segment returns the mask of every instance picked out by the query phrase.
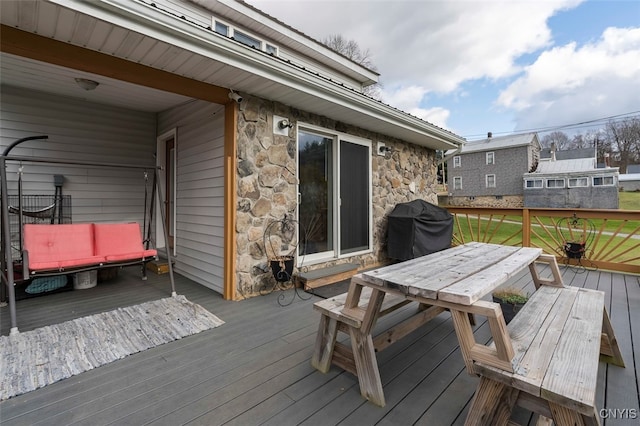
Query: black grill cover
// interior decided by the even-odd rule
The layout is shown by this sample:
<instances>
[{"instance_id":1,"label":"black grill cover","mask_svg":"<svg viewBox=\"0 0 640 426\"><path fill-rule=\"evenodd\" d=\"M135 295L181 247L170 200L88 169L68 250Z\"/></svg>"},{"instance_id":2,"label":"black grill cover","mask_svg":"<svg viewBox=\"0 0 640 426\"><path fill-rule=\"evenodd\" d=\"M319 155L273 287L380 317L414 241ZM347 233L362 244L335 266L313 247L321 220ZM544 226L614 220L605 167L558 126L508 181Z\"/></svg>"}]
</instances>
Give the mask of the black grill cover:
<instances>
[{"instance_id":1,"label":"black grill cover","mask_svg":"<svg viewBox=\"0 0 640 426\"><path fill-rule=\"evenodd\" d=\"M388 216L388 230L387 234L388 248L388 256L393 259L406 260L415 258L451 247L453 227L453 216L445 209L429 203L423 200L415 200L410 202L398 204Z\"/></svg>"}]
</instances>

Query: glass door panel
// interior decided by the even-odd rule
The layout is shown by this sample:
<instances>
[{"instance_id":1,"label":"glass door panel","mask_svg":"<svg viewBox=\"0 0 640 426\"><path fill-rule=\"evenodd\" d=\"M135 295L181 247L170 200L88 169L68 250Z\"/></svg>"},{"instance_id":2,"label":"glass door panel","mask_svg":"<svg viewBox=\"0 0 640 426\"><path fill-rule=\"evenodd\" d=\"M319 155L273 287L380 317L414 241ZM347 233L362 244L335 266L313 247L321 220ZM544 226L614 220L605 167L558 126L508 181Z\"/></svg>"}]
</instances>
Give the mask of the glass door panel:
<instances>
[{"instance_id":1,"label":"glass door panel","mask_svg":"<svg viewBox=\"0 0 640 426\"><path fill-rule=\"evenodd\" d=\"M370 207L369 160L370 156L369 147L364 145L341 141L340 146L340 255L347 254L369 249L370 241L369 211Z\"/></svg>"},{"instance_id":2,"label":"glass door panel","mask_svg":"<svg viewBox=\"0 0 640 426\"><path fill-rule=\"evenodd\" d=\"M334 250L333 231L334 216L333 191L333 139L328 137L300 130L298 140L298 169L300 202L299 209L300 238L299 251L299 256L318 255L322 254L333 255Z\"/></svg>"}]
</instances>

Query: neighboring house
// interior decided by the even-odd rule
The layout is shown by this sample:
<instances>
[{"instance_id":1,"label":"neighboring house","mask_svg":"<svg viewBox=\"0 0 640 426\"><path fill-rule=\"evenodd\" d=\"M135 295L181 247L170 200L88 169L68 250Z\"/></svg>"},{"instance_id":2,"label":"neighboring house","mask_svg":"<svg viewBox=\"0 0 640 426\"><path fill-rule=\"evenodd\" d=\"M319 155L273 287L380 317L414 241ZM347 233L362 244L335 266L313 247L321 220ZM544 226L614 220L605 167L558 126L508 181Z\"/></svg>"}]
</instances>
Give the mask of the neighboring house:
<instances>
[{"instance_id":1,"label":"neighboring house","mask_svg":"<svg viewBox=\"0 0 640 426\"><path fill-rule=\"evenodd\" d=\"M378 81L378 74L357 64L289 26L243 2L227 0L45 0L41 1L0 1L1 96L0 149L25 136L48 135L48 139L25 143L10 154L70 161L94 161L162 167L160 185L167 200L164 209L170 229L167 242L156 222L156 247L171 249L175 256L175 271L232 299L256 292L274 279L268 269L263 237L267 225L286 216L296 220L308 231L296 264L311 269L348 261L368 266L385 261L386 214L398 203L420 198L435 203L437 182L435 150L455 150L465 139L362 94L363 88ZM22 177L26 194L53 193L52 175L64 175L63 193L72 197L73 222L143 221L145 180L140 172L26 163ZM18 163L8 164L9 193L16 193ZM495 149L496 167L514 162ZM280 243L283 251L296 245L295 238Z\"/></svg>"},{"instance_id":2,"label":"neighboring house","mask_svg":"<svg viewBox=\"0 0 640 426\"><path fill-rule=\"evenodd\" d=\"M640 165L636 164L632 164L627 166L627 174L619 174L619 187L620 191L632 192L635 191L640 191Z\"/></svg>"},{"instance_id":3,"label":"neighboring house","mask_svg":"<svg viewBox=\"0 0 640 426\"><path fill-rule=\"evenodd\" d=\"M594 149L590 149L589 157L581 158L579 153L565 154L571 151L552 151L550 157L541 159L535 171L524 174L524 207L558 208L617 209L619 205L618 190L618 168L598 168Z\"/></svg>"},{"instance_id":4,"label":"neighboring house","mask_svg":"<svg viewBox=\"0 0 640 426\"><path fill-rule=\"evenodd\" d=\"M572 159L593 158L594 156L594 148L584 148L565 150L556 150L554 146L551 148L543 148L540 153L540 159L543 160L554 158L557 160L568 160Z\"/></svg>"},{"instance_id":5,"label":"neighboring house","mask_svg":"<svg viewBox=\"0 0 640 426\"><path fill-rule=\"evenodd\" d=\"M620 191L631 192L640 191L640 173L629 173L625 174L619 174L619 187Z\"/></svg>"},{"instance_id":6,"label":"neighboring house","mask_svg":"<svg viewBox=\"0 0 640 426\"><path fill-rule=\"evenodd\" d=\"M523 201L522 175L535 167L539 160L540 146L536 133L530 133L497 137L492 137L490 132L486 139L468 142L457 151L448 151L447 156L447 162L448 204L458 206L509 207L522 207Z\"/></svg>"}]
</instances>

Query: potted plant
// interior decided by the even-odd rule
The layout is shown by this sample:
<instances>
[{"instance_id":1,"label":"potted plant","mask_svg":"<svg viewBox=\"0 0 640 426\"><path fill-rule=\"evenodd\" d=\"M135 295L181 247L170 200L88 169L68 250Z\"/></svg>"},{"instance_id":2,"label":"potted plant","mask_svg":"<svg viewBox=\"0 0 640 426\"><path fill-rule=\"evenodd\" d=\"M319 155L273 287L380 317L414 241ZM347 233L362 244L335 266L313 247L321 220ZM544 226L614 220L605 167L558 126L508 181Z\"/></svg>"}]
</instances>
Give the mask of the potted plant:
<instances>
[{"instance_id":1,"label":"potted plant","mask_svg":"<svg viewBox=\"0 0 640 426\"><path fill-rule=\"evenodd\" d=\"M495 291L492 295L493 297L493 301L500 304L506 324L508 324L516 314L524 305L527 302L529 295L518 289L510 287Z\"/></svg>"}]
</instances>

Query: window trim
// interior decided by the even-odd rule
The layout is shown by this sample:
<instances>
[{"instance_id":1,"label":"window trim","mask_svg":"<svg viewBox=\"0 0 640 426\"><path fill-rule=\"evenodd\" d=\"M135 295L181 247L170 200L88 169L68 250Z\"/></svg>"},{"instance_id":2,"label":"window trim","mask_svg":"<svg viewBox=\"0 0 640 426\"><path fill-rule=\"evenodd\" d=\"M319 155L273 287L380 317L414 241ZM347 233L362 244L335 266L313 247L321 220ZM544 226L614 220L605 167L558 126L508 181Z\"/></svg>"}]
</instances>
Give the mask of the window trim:
<instances>
[{"instance_id":1,"label":"window trim","mask_svg":"<svg viewBox=\"0 0 640 426\"><path fill-rule=\"evenodd\" d=\"M453 160L453 166L454 168L458 168L461 167L461 156L457 155L459 156L454 156L452 162Z\"/></svg>"},{"instance_id":2,"label":"window trim","mask_svg":"<svg viewBox=\"0 0 640 426\"><path fill-rule=\"evenodd\" d=\"M492 152L486 152L486 165L495 165L495 152L491 151Z\"/></svg>"},{"instance_id":3,"label":"window trim","mask_svg":"<svg viewBox=\"0 0 640 426\"><path fill-rule=\"evenodd\" d=\"M524 189L530 190L531 189L540 189L544 188L544 182L542 178L532 178L528 179L525 179L524 184ZM534 185L532 186L527 186L528 181L534 183ZM539 186L536 186L535 183L536 183L539 182Z\"/></svg>"},{"instance_id":4,"label":"window trim","mask_svg":"<svg viewBox=\"0 0 640 426\"><path fill-rule=\"evenodd\" d=\"M456 190L462 190L462 177L460 176L454 176L453 179L453 189ZM455 184L459 181L459 185Z\"/></svg>"},{"instance_id":5,"label":"window trim","mask_svg":"<svg viewBox=\"0 0 640 426\"><path fill-rule=\"evenodd\" d=\"M485 184L486 188L496 188L496 175L494 174L486 174L485 177ZM493 185L489 185L489 178L492 177L493 179Z\"/></svg>"},{"instance_id":6,"label":"window trim","mask_svg":"<svg viewBox=\"0 0 640 426\"><path fill-rule=\"evenodd\" d=\"M592 184L594 187L611 186L615 186L615 177L612 175L600 175L598 176L593 176L592 179ZM603 183L599 184L596 184L596 179L602 179ZM605 179L608 179L606 178L611 178L611 183L605 183Z\"/></svg>"},{"instance_id":7,"label":"window trim","mask_svg":"<svg viewBox=\"0 0 640 426\"><path fill-rule=\"evenodd\" d=\"M565 188L566 184L566 180L563 178L546 178L545 181L545 188L552 189L561 189ZM552 182L550 181L558 182L562 182L562 186L549 186L549 182Z\"/></svg>"},{"instance_id":8,"label":"window trim","mask_svg":"<svg viewBox=\"0 0 640 426\"><path fill-rule=\"evenodd\" d=\"M255 48L270 55L279 56L280 51L278 46L270 42L250 31L236 27L225 21L212 16L211 25L212 31L223 36L231 38L240 43L246 46ZM240 33L243 36L254 40L259 43L260 47L256 47L251 44L244 43L236 38L236 32ZM227 28L226 34L221 33L216 30L218 24ZM270 48L275 52L269 52Z\"/></svg>"},{"instance_id":9,"label":"window trim","mask_svg":"<svg viewBox=\"0 0 640 426\"><path fill-rule=\"evenodd\" d=\"M567 187L570 188L581 188L588 187L589 185L589 181L588 177L584 176L579 176L581 177L569 177L567 180ZM572 181L584 181L585 185L572 184Z\"/></svg>"}]
</instances>

